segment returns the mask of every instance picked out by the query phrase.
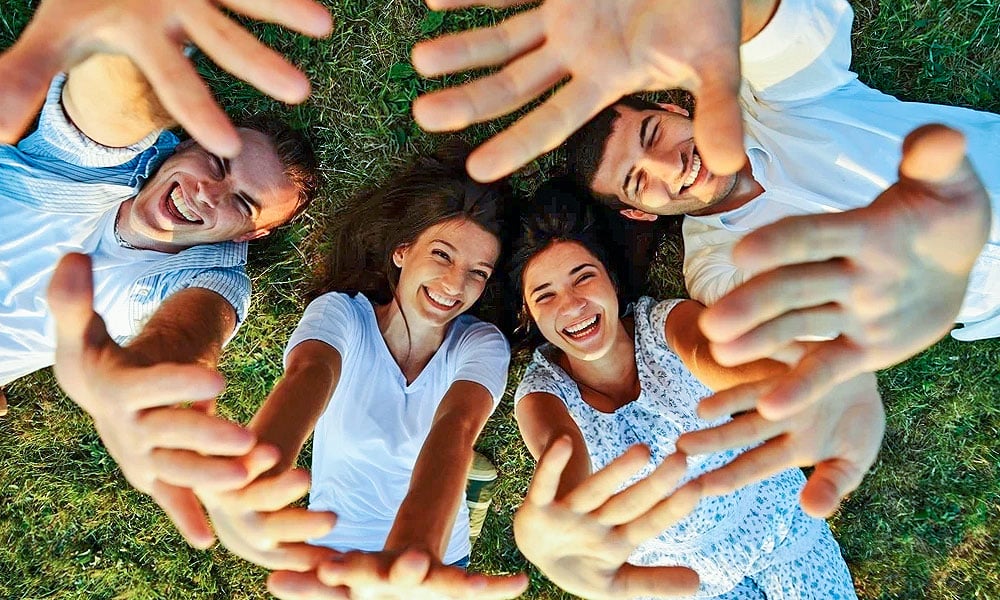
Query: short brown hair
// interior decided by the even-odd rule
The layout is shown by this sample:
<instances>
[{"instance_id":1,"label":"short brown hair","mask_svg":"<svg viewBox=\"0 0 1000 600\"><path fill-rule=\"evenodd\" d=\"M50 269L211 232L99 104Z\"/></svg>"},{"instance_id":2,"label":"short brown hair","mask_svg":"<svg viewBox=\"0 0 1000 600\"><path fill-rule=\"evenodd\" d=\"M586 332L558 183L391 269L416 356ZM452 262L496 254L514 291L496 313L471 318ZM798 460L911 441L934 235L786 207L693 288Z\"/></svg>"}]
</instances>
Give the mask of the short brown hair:
<instances>
[{"instance_id":1,"label":"short brown hair","mask_svg":"<svg viewBox=\"0 0 1000 600\"><path fill-rule=\"evenodd\" d=\"M310 141L301 130L294 129L282 119L271 113L262 113L239 119L236 123L237 127L258 131L267 136L273 145L283 167L285 176L294 184L298 191L298 199L295 209L285 222L290 221L305 211L316 195L319 186L318 161Z\"/></svg>"}]
</instances>

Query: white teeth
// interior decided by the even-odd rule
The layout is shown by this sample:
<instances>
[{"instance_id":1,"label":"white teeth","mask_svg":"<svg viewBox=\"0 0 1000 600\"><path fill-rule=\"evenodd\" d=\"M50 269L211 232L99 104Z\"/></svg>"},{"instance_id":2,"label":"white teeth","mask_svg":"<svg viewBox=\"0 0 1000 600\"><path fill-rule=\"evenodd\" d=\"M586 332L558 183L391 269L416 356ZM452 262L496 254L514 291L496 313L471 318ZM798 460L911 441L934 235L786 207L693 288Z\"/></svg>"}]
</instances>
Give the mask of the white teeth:
<instances>
[{"instance_id":1,"label":"white teeth","mask_svg":"<svg viewBox=\"0 0 1000 600\"><path fill-rule=\"evenodd\" d=\"M591 318L572 327L565 328L565 331L571 335L576 334L590 327L596 323L598 319L597 314Z\"/></svg>"},{"instance_id":2,"label":"white teeth","mask_svg":"<svg viewBox=\"0 0 1000 600\"><path fill-rule=\"evenodd\" d=\"M458 299L450 299L446 297L441 296L427 289L427 293L429 297L437 303L441 305L446 306L450 308L458 304Z\"/></svg>"},{"instance_id":3,"label":"white teeth","mask_svg":"<svg viewBox=\"0 0 1000 600\"><path fill-rule=\"evenodd\" d=\"M692 155L692 165L688 175L681 187L687 187L693 184L700 172L701 168L701 160L696 151Z\"/></svg>"},{"instance_id":4,"label":"white teeth","mask_svg":"<svg viewBox=\"0 0 1000 600\"><path fill-rule=\"evenodd\" d=\"M200 222L199 218L189 210L182 194L179 186L175 186L170 195L170 198L176 210L189 222Z\"/></svg>"}]
</instances>

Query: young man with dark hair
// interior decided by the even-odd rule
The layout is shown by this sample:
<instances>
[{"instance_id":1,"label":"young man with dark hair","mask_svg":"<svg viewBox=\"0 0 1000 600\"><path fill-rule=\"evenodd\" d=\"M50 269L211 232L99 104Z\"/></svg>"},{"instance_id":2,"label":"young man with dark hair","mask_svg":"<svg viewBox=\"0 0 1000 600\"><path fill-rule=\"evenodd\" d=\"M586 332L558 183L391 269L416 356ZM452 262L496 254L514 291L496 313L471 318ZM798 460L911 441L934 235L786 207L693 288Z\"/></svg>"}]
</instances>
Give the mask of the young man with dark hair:
<instances>
[{"instance_id":1,"label":"young man with dark hair","mask_svg":"<svg viewBox=\"0 0 1000 600\"><path fill-rule=\"evenodd\" d=\"M260 463L276 460L274 449L257 443L252 433L211 413L222 382L214 367L222 348L248 313L251 283L245 272L247 242L265 236L306 208L317 190L317 161L305 137L273 119L251 118L235 130L235 152L223 157L192 139L181 141L166 129L174 121L128 53L83 55L51 83L35 130L14 145L0 145L0 362L0 385L52 364L62 387L94 420L97 431L129 482L158 501L191 545L205 547L213 536L193 490L241 488ZM65 5L79 19L112 13L130 19L163 20L163 39L146 38L143 49L129 48L149 62L156 48L180 53L175 22L195 11L202 18L224 19L217 6L163 2L107 3ZM24 37L37 45L28 53L23 39L1 61L23 69L40 64L24 63L25 54L40 63L57 47L39 40L37 23L32 23ZM191 35L212 49L215 58L272 53L253 41L254 49L229 40L209 39L203 31ZM4 101L16 103L18 94L32 87L14 87L4 92ZM38 20L51 19L56 1L39 9ZM102 35L131 35L109 26ZM185 87L175 64L176 88ZM204 126L193 133L206 138Z\"/></svg>"}]
</instances>

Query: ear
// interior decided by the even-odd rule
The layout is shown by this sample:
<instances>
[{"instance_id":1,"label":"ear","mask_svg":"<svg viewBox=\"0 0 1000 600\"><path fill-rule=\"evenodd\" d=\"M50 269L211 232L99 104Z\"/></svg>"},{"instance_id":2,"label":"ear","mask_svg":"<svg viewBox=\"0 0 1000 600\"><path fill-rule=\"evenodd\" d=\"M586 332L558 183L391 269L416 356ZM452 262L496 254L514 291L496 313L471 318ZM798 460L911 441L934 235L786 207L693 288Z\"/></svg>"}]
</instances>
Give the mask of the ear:
<instances>
[{"instance_id":1,"label":"ear","mask_svg":"<svg viewBox=\"0 0 1000 600\"><path fill-rule=\"evenodd\" d=\"M669 103L657 103L661 108L669 112L680 114L686 117L690 117L689 111L678 105Z\"/></svg>"},{"instance_id":2,"label":"ear","mask_svg":"<svg viewBox=\"0 0 1000 600\"><path fill-rule=\"evenodd\" d=\"M629 209L623 209L619 211L620 214L628 219L640 221L657 221L658 215L646 212L638 209L631 208Z\"/></svg>"},{"instance_id":3,"label":"ear","mask_svg":"<svg viewBox=\"0 0 1000 600\"><path fill-rule=\"evenodd\" d=\"M401 268L403 260L404 259L409 246L402 245L399 246L393 251L392 258L393 263L397 268Z\"/></svg>"},{"instance_id":4,"label":"ear","mask_svg":"<svg viewBox=\"0 0 1000 600\"><path fill-rule=\"evenodd\" d=\"M261 238L269 234L272 231L269 229L259 229L246 233L233 240L235 242L246 242L257 239Z\"/></svg>"}]
</instances>

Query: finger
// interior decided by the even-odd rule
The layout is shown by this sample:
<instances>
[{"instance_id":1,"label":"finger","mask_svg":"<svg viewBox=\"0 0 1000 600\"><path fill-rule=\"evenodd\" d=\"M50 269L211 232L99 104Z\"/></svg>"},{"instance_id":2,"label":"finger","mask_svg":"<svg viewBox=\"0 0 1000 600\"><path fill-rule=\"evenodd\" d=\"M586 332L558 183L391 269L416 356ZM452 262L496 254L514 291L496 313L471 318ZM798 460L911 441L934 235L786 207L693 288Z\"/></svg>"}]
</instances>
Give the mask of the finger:
<instances>
[{"instance_id":1,"label":"finger","mask_svg":"<svg viewBox=\"0 0 1000 600\"><path fill-rule=\"evenodd\" d=\"M262 527L262 535L266 538L281 542L298 542L320 537L330 532L336 522L335 514L328 512L316 512L303 508L292 507L262 515L261 523Z\"/></svg>"},{"instance_id":2,"label":"finger","mask_svg":"<svg viewBox=\"0 0 1000 600\"><path fill-rule=\"evenodd\" d=\"M200 549L206 549L211 546L214 541L214 534L202 507L194 493L189 489L174 486L161 481L154 481L149 495L164 511L177 528L179 532L191 546Z\"/></svg>"},{"instance_id":3,"label":"finger","mask_svg":"<svg viewBox=\"0 0 1000 600\"><path fill-rule=\"evenodd\" d=\"M246 467L238 457L230 458L210 457L184 450L155 449L151 452L152 466L158 479L173 485L188 488L203 488L210 491L236 489L245 484L248 474Z\"/></svg>"},{"instance_id":4,"label":"finger","mask_svg":"<svg viewBox=\"0 0 1000 600\"><path fill-rule=\"evenodd\" d=\"M222 4L234 11L256 20L269 22L281 25L289 29L314 37L324 37L330 34L332 27L332 18L329 10L320 4L309 0L284 0L278 4L270 0L221 0Z\"/></svg>"},{"instance_id":5,"label":"finger","mask_svg":"<svg viewBox=\"0 0 1000 600\"><path fill-rule=\"evenodd\" d=\"M699 70L701 84L695 92L697 110L693 120L694 136L699 152L712 172L722 175L736 173L747 160L743 144L743 121L741 109L737 97L741 82L738 48L735 43L730 51L714 53L706 58L707 67Z\"/></svg>"},{"instance_id":6,"label":"finger","mask_svg":"<svg viewBox=\"0 0 1000 600\"><path fill-rule=\"evenodd\" d=\"M728 422L718 426L686 433L678 441L678 448L693 455L706 454L726 450L743 448L750 445L762 442L782 433L787 424L783 422L775 422L766 420L756 412L751 412L739 416Z\"/></svg>"},{"instance_id":7,"label":"finger","mask_svg":"<svg viewBox=\"0 0 1000 600\"><path fill-rule=\"evenodd\" d=\"M724 366L738 366L762 359L772 358L783 349L803 338L808 338L823 340L832 340L843 334L850 336L854 334L856 328L837 302L805 309L792 310L763 323L747 333L728 342L710 344L711 353L718 363Z\"/></svg>"},{"instance_id":8,"label":"finger","mask_svg":"<svg viewBox=\"0 0 1000 600\"><path fill-rule=\"evenodd\" d=\"M808 480L800 495L800 500L803 510L811 516L818 518L827 518L835 512L844 497L859 486L869 465L862 469L858 465L845 460L833 459L819 463Z\"/></svg>"},{"instance_id":9,"label":"finger","mask_svg":"<svg viewBox=\"0 0 1000 600\"><path fill-rule=\"evenodd\" d=\"M244 506L255 511L268 512L279 510L302 496L309 490L310 482L309 472L299 469L293 469L260 481L255 481L242 490L238 492L240 503ZM254 478L259 475L251 472L250 476Z\"/></svg>"},{"instance_id":10,"label":"finger","mask_svg":"<svg viewBox=\"0 0 1000 600\"><path fill-rule=\"evenodd\" d=\"M186 449L203 454L221 456L241 456L250 451L256 441L255 434L236 424L221 418L210 416L189 408L158 408L146 411L138 417L137 423L143 430L143 439L148 448Z\"/></svg>"},{"instance_id":11,"label":"finger","mask_svg":"<svg viewBox=\"0 0 1000 600\"><path fill-rule=\"evenodd\" d=\"M559 82L567 74L543 47L517 59L498 73L480 78L467 84L431 93L419 99L421 117L434 116L433 120L419 120L420 126L432 131L461 129L473 123L492 119L506 114L526 104Z\"/></svg>"},{"instance_id":12,"label":"finger","mask_svg":"<svg viewBox=\"0 0 1000 600\"><path fill-rule=\"evenodd\" d=\"M558 146L589 119L615 99L608 96L608 88L600 82L589 81L582 78L574 78L538 107L506 130L484 143L471 154L467 162L467 169L471 177L479 181L493 181L510 174L536 157Z\"/></svg>"},{"instance_id":13,"label":"finger","mask_svg":"<svg viewBox=\"0 0 1000 600\"><path fill-rule=\"evenodd\" d=\"M23 134L34 118L44 101L48 87L52 79L60 69L56 54L46 41L39 40L31 25L15 45L0 55L0 81L4 82L4 89L0 97L0 143L12 145L19 141Z\"/></svg>"},{"instance_id":14,"label":"finger","mask_svg":"<svg viewBox=\"0 0 1000 600\"><path fill-rule=\"evenodd\" d=\"M638 596L645 597L651 597L690 596L696 593L699 587L699 577L693 570L683 567L644 567L636 566L626 563L617 572L614 579L613 587L617 597L633 598Z\"/></svg>"},{"instance_id":15,"label":"finger","mask_svg":"<svg viewBox=\"0 0 1000 600\"><path fill-rule=\"evenodd\" d=\"M543 506L552 503L556 496L563 471L568 463L572 453L572 442L568 436L562 436L553 442L539 460L529 489L525 497L525 501L536 505Z\"/></svg>"},{"instance_id":16,"label":"finger","mask_svg":"<svg viewBox=\"0 0 1000 600\"><path fill-rule=\"evenodd\" d=\"M536 0L426 0L427 7L436 11L447 10L452 10L480 6L482 7L503 8L511 7L532 2Z\"/></svg>"},{"instance_id":17,"label":"finger","mask_svg":"<svg viewBox=\"0 0 1000 600\"><path fill-rule=\"evenodd\" d=\"M309 93L309 81L298 69L289 63L279 54L261 44L256 37L207 4L204 9L193 13L181 13L183 27L193 42L224 70L249 83L267 95L291 104L299 103L307 98Z\"/></svg>"},{"instance_id":18,"label":"finger","mask_svg":"<svg viewBox=\"0 0 1000 600\"><path fill-rule=\"evenodd\" d=\"M719 496L731 493L751 483L762 480L783 470L799 466L794 459L790 445L785 442L783 436L770 440L762 445L742 453L725 466L698 477L704 495Z\"/></svg>"},{"instance_id":19,"label":"finger","mask_svg":"<svg viewBox=\"0 0 1000 600\"><path fill-rule=\"evenodd\" d=\"M124 49L149 82L165 110L197 141L208 151L223 157L232 158L239 154L241 147L241 139L225 114L216 103L210 92L191 64L172 43L156 35L143 36L142 43L135 43Z\"/></svg>"},{"instance_id":20,"label":"finger","mask_svg":"<svg viewBox=\"0 0 1000 600\"><path fill-rule=\"evenodd\" d=\"M602 469L589 477L564 497L563 501L569 509L580 514L589 513L602 505L615 494L619 487L643 468L648 463L650 455L647 447L643 445L634 445Z\"/></svg>"},{"instance_id":21,"label":"finger","mask_svg":"<svg viewBox=\"0 0 1000 600\"><path fill-rule=\"evenodd\" d=\"M503 64L527 51L540 45L544 40L544 21L536 11L528 11L509 18L498 26L479 28L439 37L433 40L418 43L414 47L411 55L413 67L424 77L428 77Z\"/></svg>"},{"instance_id":22,"label":"finger","mask_svg":"<svg viewBox=\"0 0 1000 600\"><path fill-rule=\"evenodd\" d=\"M400 588L405 589L418 586L428 574L431 566L431 558L424 552L410 550L405 552L397 558L389 568L389 581Z\"/></svg>"},{"instance_id":23,"label":"finger","mask_svg":"<svg viewBox=\"0 0 1000 600\"><path fill-rule=\"evenodd\" d=\"M471 574L460 568L443 566L439 566L432 569L421 588L447 598L467 598L471 600L499 600L518 597L527 588L527 579L525 575L521 574L509 576L491 576L475 574Z\"/></svg>"},{"instance_id":24,"label":"finger","mask_svg":"<svg viewBox=\"0 0 1000 600\"><path fill-rule=\"evenodd\" d=\"M317 570L318 577L324 584L332 586L359 587L385 583L388 579L388 565L385 565L379 556L368 552L353 551L344 554L334 560L329 560L321 564Z\"/></svg>"},{"instance_id":25,"label":"finger","mask_svg":"<svg viewBox=\"0 0 1000 600\"><path fill-rule=\"evenodd\" d=\"M702 400L699 404L697 410L698 416L705 420L712 421L719 418L754 409L760 397L774 386L775 379L767 379L739 385L716 393ZM697 453L687 449L681 449L686 453L695 454ZM683 434L680 439L685 439Z\"/></svg>"},{"instance_id":26,"label":"finger","mask_svg":"<svg viewBox=\"0 0 1000 600\"><path fill-rule=\"evenodd\" d=\"M858 217L864 213L856 210L839 213L792 216L750 232L733 247L733 262L741 269L754 274L766 272L788 265L807 263L820 263L836 258L851 258L865 246L865 239L870 233L870 228Z\"/></svg>"},{"instance_id":27,"label":"finger","mask_svg":"<svg viewBox=\"0 0 1000 600\"><path fill-rule=\"evenodd\" d=\"M49 306L55 320L57 351L77 353L83 350L85 345L102 346L110 339L102 321L93 310L93 285L90 256L70 252L61 258L49 283L47 295Z\"/></svg>"},{"instance_id":28,"label":"finger","mask_svg":"<svg viewBox=\"0 0 1000 600\"><path fill-rule=\"evenodd\" d=\"M835 302L846 303L850 288L850 267L848 262L837 260L788 265L756 275L704 310L699 317L699 326L709 340L718 343L731 342L751 332L756 328L792 311L822 306ZM784 322L777 324L786 328L810 321L804 318L799 321ZM817 317L829 318L827 312L816 313Z\"/></svg>"},{"instance_id":29,"label":"finger","mask_svg":"<svg viewBox=\"0 0 1000 600\"><path fill-rule=\"evenodd\" d=\"M320 582L315 572L274 571L267 579L267 588L270 593L283 600L345 600L350 598L349 591L344 588L337 588L328 586Z\"/></svg>"},{"instance_id":30,"label":"finger","mask_svg":"<svg viewBox=\"0 0 1000 600\"><path fill-rule=\"evenodd\" d=\"M903 153L899 169L901 177L928 183L945 183L960 176L965 160L966 142L964 136L958 131L939 124L929 124L916 129L907 136L903 143Z\"/></svg>"},{"instance_id":31,"label":"finger","mask_svg":"<svg viewBox=\"0 0 1000 600\"><path fill-rule=\"evenodd\" d=\"M258 554L254 556L254 560L260 562L261 566L273 570L308 572L315 570L317 566L337 555L336 551L326 547L312 545L308 543L298 542L290 543L286 542L269 549L264 549L263 555Z\"/></svg>"},{"instance_id":32,"label":"finger","mask_svg":"<svg viewBox=\"0 0 1000 600\"><path fill-rule=\"evenodd\" d=\"M633 520L646 513L660 502L668 493L674 489L687 468L686 455L675 453L668 457L647 477L613 496L602 506L592 513L599 522L606 525L619 525Z\"/></svg>"},{"instance_id":33,"label":"finger","mask_svg":"<svg viewBox=\"0 0 1000 600\"><path fill-rule=\"evenodd\" d=\"M637 546L643 542L659 534L685 517L698 505L703 494L701 483L696 480L687 483L659 502L643 515L626 524L620 525L617 530L631 546Z\"/></svg>"},{"instance_id":34,"label":"finger","mask_svg":"<svg viewBox=\"0 0 1000 600\"><path fill-rule=\"evenodd\" d=\"M171 406L182 403L198 401L213 397L221 393L224 387L224 380L218 372L201 366L165 363L139 368L126 368L112 374L108 386L114 386L116 396L125 399L127 407L137 410L148 408Z\"/></svg>"},{"instance_id":35,"label":"finger","mask_svg":"<svg viewBox=\"0 0 1000 600\"><path fill-rule=\"evenodd\" d=\"M775 385L759 399L757 410L764 418L774 421L786 418L817 401L839 384L865 371L863 351L842 337L835 340L815 344L815 348L801 359L799 363L788 372L775 380Z\"/></svg>"}]
</instances>

